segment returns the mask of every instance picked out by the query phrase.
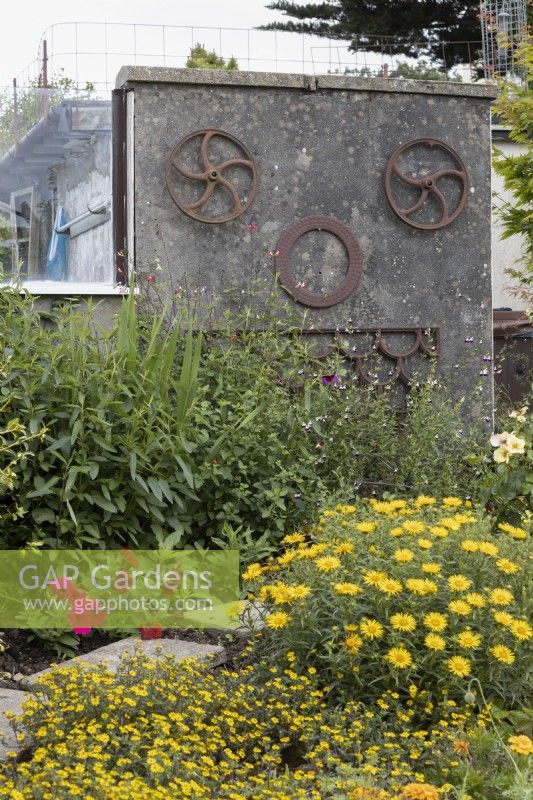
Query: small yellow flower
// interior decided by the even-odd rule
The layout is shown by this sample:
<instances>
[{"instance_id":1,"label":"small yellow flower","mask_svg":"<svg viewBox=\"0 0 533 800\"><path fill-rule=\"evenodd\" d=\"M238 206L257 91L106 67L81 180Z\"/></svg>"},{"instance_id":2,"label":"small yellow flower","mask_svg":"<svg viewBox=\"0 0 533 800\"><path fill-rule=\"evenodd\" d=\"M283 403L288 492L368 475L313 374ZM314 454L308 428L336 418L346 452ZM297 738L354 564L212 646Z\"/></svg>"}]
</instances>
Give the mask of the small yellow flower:
<instances>
[{"instance_id":1,"label":"small yellow flower","mask_svg":"<svg viewBox=\"0 0 533 800\"><path fill-rule=\"evenodd\" d=\"M517 573L520 569L518 565L511 561L507 559L499 559L496 561L496 565L499 570L506 574L513 574Z\"/></svg>"},{"instance_id":2,"label":"small yellow flower","mask_svg":"<svg viewBox=\"0 0 533 800\"><path fill-rule=\"evenodd\" d=\"M471 587L472 581L461 574L450 575L447 582L450 590L455 591L465 591Z\"/></svg>"},{"instance_id":3,"label":"small yellow flower","mask_svg":"<svg viewBox=\"0 0 533 800\"><path fill-rule=\"evenodd\" d=\"M454 675L461 678L466 676L470 674L471 670L471 663L465 658L461 656L454 656L446 661L446 665L449 671Z\"/></svg>"},{"instance_id":4,"label":"small yellow flower","mask_svg":"<svg viewBox=\"0 0 533 800\"><path fill-rule=\"evenodd\" d=\"M373 619L363 618L360 624L360 629L361 633L365 638L374 639L378 639L383 635L384 629L381 623L377 620Z\"/></svg>"},{"instance_id":5,"label":"small yellow flower","mask_svg":"<svg viewBox=\"0 0 533 800\"><path fill-rule=\"evenodd\" d=\"M508 743L511 750L520 755L529 755L533 754L533 743L529 736L525 735L515 735L508 738Z\"/></svg>"},{"instance_id":6,"label":"small yellow flower","mask_svg":"<svg viewBox=\"0 0 533 800\"><path fill-rule=\"evenodd\" d=\"M455 508L460 507L463 503L462 499L454 496L446 497L442 499L442 506L450 508Z\"/></svg>"},{"instance_id":7,"label":"small yellow flower","mask_svg":"<svg viewBox=\"0 0 533 800\"><path fill-rule=\"evenodd\" d=\"M357 654L363 644L363 640L357 634L353 634L344 640L344 644L348 651L352 654Z\"/></svg>"},{"instance_id":8,"label":"small yellow flower","mask_svg":"<svg viewBox=\"0 0 533 800\"><path fill-rule=\"evenodd\" d=\"M247 581L255 580L260 577L263 573L263 569L259 563L253 563L248 566L246 571L242 574L242 578Z\"/></svg>"},{"instance_id":9,"label":"small yellow flower","mask_svg":"<svg viewBox=\"0 0 533 800\"><path fill-rule=\"evenodd\" d=\"M433 785L425 783L409 783L404 786L399 800L440 800L440 796L438 790Z\"/></svg>"},{"instance_id":10,"label":"small yellow flower","mask_svg":"<svg viewBox=\"0 0 533 800\"><path fill-rule=\"evenodd\" d=\"M474 632L469 629L460 632L457 636L457 641L460 646L465 649L476 649L480 646L481 642L481 636Z\"/></svg>"},{"instance_id":11,"label":"small yellow flower","mask_svg":"<svg viewBox=\"0 0 533 800\"><path fill-rule=\"evenodd\" d=\"M341 566L341 562L339 558L335 556L324 556L317 559L315 563L317 567L320 571L333 571L337 569Z\"/></svg>"},{"instance_id":12,"label":"small yellow flower","mask_svg":"<svg viewBox=\"0 0 533 800\"><path fill-rule=\"evenodd\" d=\"M431 633L425 636L424 641L426 647L431 650L438 651L444 650L446 646L446 642L444 638L437 634Z\"/></svg>"},{"instance_id":13,"label":"small yellow flower","mask_svg":"<svg viewBox=\"0 0 533 800\"><path fill-rule=\"evenodd\" d=\"M300 543L305 541L305 536L300 533L291 533L293 534L288 534L283 537L281 541L284 544L291 544Z\"/></svg>"},{"instance_id":14,"label":"small yellow flower","mask_svg":"<svg viewBox=\"0 0 533 800\"><path fill-rule=\"evenodd\" d=\"M373 570L370 570L363 574L363 579L366 584L372 587L376 588L380 582L387 579L388 576L385 572Z\"/></svg>"},{"instance_id":15,"label":"small yellow flower","mask_svg":"<svg viewBox=\"0 0 533 800\"><path fill-rule=\"evenodd\" d=\"M448 530L442 526L433 526L429 528L429 532L436 538L446 538L449 534Z\"/></svg>"},{"instance_id":16,"label":"small yellow flower","mask_svg":"<svg viewBox=\"0 0 533 800\"><path fill-rule=\"evenodd\" d=\"M497 525L499 529L511 535L513 539L522 540L527 538L527 533L523 528L513 526L507 523L501 523Z\"/></svg>"},{"instance_id":17,"label":"small yellow flower","mask_svg":"<svg viewBox=\"0 0 533 800\"><path fill-rule=\"evenodd\" d=\"M513 602L514 598L513 593L506 589L500 588L496 588L490 592L490 598L491 602L495 605L509 605Z\"/></svg>"},{"instance_id":18,"label":"small yellow flower","mask_svg":"<svg viewBox=\"0 0 533 800\"><path fill-rule=\"evenodd\" d=\"M275 612L268 615L267 616L265 621L267 626L273 629L279 629L284 627L290 622L290 616L286 613L281 611L279 612Z\"/></svg>"},{"instance_id":19,"label":"small yellow flower","mask_svg":"<svg viewBox=\"0 0 533 800\"><path fill-rule=\"evenodd\" d=\"M413 593L422 596L426 596L431 594L435 594L438 590L437 584L433 581L426 579L408 578L405 583L407 589Z\"/></svg>"},{"instance_id":20,"label":"small yellow flower","mask_svg":"<svg viewBox=\"0 0 533 800\"><path fill-rule=\"evenodd\" d=\"M447 617L443 614L439 612L430 612L424 616L423 620L423 624L432 631L439 632L445 630L448 624Z\"/></svg>"},{"instance_id":21,"label":"small yellow flower","mask_svg":"<svg viewBox=\"0 0 533 800\"><path fill-rule=\"evenodd\" d=\"M418 545L423 549L430 549L433 545L433 544L430 539L421 538L417 540Z\"/></svg>"},{"instance_id":22,"label":"small yellow flower","mask_svg":"<svg viewBox=\"0 0 533 800\"><path fill-rule=\"evenodd\" d=\"M392 647L384 657L392 666L398 669L405 669L412 665L413 661L411 654L407 649L401 646L396 647Z\"/></svg>"},{"instance_id":23,"label":"small yellow flower","mask_svg":"<svg viewBox=\"0 0 533 800\"><path fill-rule=\"evenodd\" d=\"M438 575L441 571L441 567L438 563L428 562L424 564L423 563L421 568L423 572L429 574Z\"/></svg>"},{"instance_id":24,"label":"small yellow flower","mask_svg":"<svg viewBox=\"0 0 533 800\"><path fill-rule=\"evenodd\" d=\"M477 552L479 549L479 543L473 540L467 540L469 539L461 541L461 548L466 552Z\"/></svg>"},{"instance_id":25,"label":"small yellow flower","mask_svg":"<svg viewBox=\"0 0 533 800\"><path fill-rule=\"evenodd\" d=\"M340 595L353 596L362 592L362 589L354 583L344 582L346 583L335 583L333 586L335 592Z\"/></svg>"},{"instance_id":26,"label":"small yellow flower","mask_svg":"<svg viewBox=\"0 0 533 800\"><path fill-rule=\"evenodd\" d=\"M498 547L491 542L483 541L479 543L479 552L492 557L496 556L498 553Z\"/></svg>"},{"instance_id":27,"label":"small yellow flower","mask_svg":"<svg viewBox=\"0 0 533 800\"><path fill-rule=\"evenodd\" d=\"M376 588L380 591L391 596L401 593L403 588L401 582L397 580L392 578L386 577L378 583Z\"/></svg>"},{"instance_id":28,"label":"small yellow flower","mask_svg":"<svg viewBox=\"0 0 533 800\"><path fill-rule=\"evenodd\" d=\"M416 628L416 621L414 617L410 614L404 613L397 613L392 615L390 621L393 628L400 631L407 632L413 632Z\"/></svg>"},{"instance_id":29,"label":"small yellow flower","mask_svg":"<svg viewBox=\"0 0 533 800\"><path fill-rule=\"evenodd\" d=\"M355 525L356 530L362 533L372 533L377 527L377 523L369 521L363 521Z\"/></svg>"},{"instance_id":30,"label":"small yellow flower","mask_svg":"<svg viewBox=\"0 0 533 800\"><path fill-rule=\"evenodd\" d=\"M434 497L422 495L419 495L414 501L413 505L417 507L430 506L434 505L436 503L436 499Z\"/></svg>"},{"instance_id":31,"label":"small yellow flower","mask_svg":"<svg viewBox=\"0 0 533 800\"><path fill-rule=\"evenodd\" d=\"M470 604L463 600L453 600L448 605L448 609L452 612L459 615L467 615L471 612L472 608Z\"/></svg>"},{"instance_id":32,"label":"small yellow flower","mask_svg":"<svg viewBox=\"0 0 533 800\"><path fill-rule=\"evenodd\" d=\"M420 521L414 520L407 520L402 525L403 529L409 533L414 534L423 533L426 529L426 525Z\"/></svg>"},{"instance_id":33,"label":"small yellow flower","mask_svg":"<svg viewBox=\"0 0 533 800\"><path fill-rule=\"evenodd\" d=\"M485 607L486 603L485 598L481 594L474 592L465 595L465 600L471 605L476 608L481 608Z\"/></svg>"},{"instance_id":34,"label":"small yellow flower","mask_svg":"<svg viewBox=\"0 0 533 800\"><path fill-rule=\"evenodd\" d=\"M523 641L528 640L532 637L533 633L533 629L526 620L517 619L512 622L509 627L513 635L518 639Z\"/></svg>"},{"instance_id":35,"label":"small yellow flower","mask_svg":"<svg viewBox=\"0 0 533 800\"><path fill-rule=\"evenodd\" d=\"M509 627L515 621L512 615L507 612L501 611L493 611L493 616L495 621L507 627Z\"/></svg>"},{"instance_id":36,"label":"small yellow flower","mask_svg":"<svg viewBox=\"0 0 533 800\"><path fill-rule=\"evenodd\" d=\"M345 554L353 552L354 546L352 542L342 542L334 547L334 552L337 554Z\"/></svg>"},{"instance_id":37,"label":"small yellow flower","mask_svg":"<svg viewBox=\"0 0 533 800\"><path fill-rule=\"evenodd\" d=\"M394 551L393 558L397 561L401 563L405 563L409 562L414 559L414 554L411 550L407 549L398 549Z\"/></svg>"},{"instance_id":38,"label":"small yellow flower","mask_svg":"<svg viewBox=\"0 0 533 800\"><path fill-rule=\"evenodd\" d=\"M494 646L490 648L490 651L495 658L502 663L509 665L515 662L515 656L511 649L504 645L500 644Z\"/></svg>"}]
</instances>

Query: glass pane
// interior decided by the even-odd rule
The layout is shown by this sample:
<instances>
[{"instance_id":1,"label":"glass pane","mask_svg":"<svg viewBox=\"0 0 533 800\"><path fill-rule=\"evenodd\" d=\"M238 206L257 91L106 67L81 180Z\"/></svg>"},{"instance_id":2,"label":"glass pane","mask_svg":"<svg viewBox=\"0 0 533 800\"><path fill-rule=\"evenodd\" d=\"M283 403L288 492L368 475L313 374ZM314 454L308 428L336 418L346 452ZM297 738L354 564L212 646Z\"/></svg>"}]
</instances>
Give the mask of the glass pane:
<instances>
[{"instance_id":1,"label":"glass pane","mask_svg":"<svg viewBox=\"0 0 533 800\"><path fill-rule=\"evenodd\" d=\"M109 97L97 98L94 91L76 91L72 81L61 75L50 89L30 88L0 90L0 265L4 280L77 282L112 284L114 280L111 211L111 106Z\"/></svg>"}]
</instances>

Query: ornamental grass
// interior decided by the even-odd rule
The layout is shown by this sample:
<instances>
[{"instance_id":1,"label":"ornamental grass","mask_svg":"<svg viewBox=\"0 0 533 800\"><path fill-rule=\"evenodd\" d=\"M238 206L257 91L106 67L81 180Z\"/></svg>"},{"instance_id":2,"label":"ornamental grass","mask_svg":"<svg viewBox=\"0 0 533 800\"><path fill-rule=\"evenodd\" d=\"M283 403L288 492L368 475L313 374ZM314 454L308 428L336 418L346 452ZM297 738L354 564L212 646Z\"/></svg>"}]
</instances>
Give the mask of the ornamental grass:
<instances>
[{"instance_id":1,"label":"ornamental grass","mask_svg":"<svg viewBox=\"0 0 533 800\"><path fill-rule=\"evenodd\" d=\"M251 564L243 576L250 601L256 602L267 624L258 644L259 652L276 662L293 652L297 668L316 667L327 690L339 699L350 697L371 701L390 688L405 694L411 683L432 693L447 691L450 697L461 700L472 678L480 681L486 695L509 708L520 707L530 691L529 675L532 628L528 621L531 592L528 588L527 563L532 551L526 528L502 524L491 530L491 520L474 510L470 502L451 496L440 501L421 495L414 500L361 500L357 507L343 504L324 511L316 527L284 537L282 553L262 564Z\"/></svg>"}]
</instances>

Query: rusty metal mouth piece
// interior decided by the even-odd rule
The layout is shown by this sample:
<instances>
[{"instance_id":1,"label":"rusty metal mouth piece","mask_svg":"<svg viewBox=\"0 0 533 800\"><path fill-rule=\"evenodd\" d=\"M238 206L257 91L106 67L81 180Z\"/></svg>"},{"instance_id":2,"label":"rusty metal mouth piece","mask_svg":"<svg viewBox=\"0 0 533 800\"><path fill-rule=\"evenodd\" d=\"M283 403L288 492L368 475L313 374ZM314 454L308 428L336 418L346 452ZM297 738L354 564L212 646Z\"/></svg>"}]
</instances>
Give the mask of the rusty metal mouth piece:
<instances>
[{"instance_id":1,"label":"rusty metal mouth piece","mask_svg":"<svg viewBox=\"0 0 533 800\"><path fill-rule=\"evenodd\" d=\"M284 289L292 296L294 300L306 306L316 308L327 308L343 302L356 288L363 274L363 254L358 241L355 236L345 225L335 218L321 215L312 215L302 219L291 226L282 235L277 246L276 266L279 274L279 280ZM347 253L349 265L347 272L338 288L328 293L311 292L303 287L293 274L290 263L291 252L297 240L306 233L311 231L325 231L334 235L342 242Z\"/></svg>"},{"instance_id":2,"label":"rusty metal mouth piece","mask_svg":"<svg viewBox=\"0 0 533 800\"><path fill-rule=\"evenodd\" d=\"M228 222L242 215L253 204L257 191L258 175L255 161L245 144L232 134L218 129L201 129L190 133L180 139L173 148L165 163L165 177L167 188L174 203L182 212L192 219L203 223L218 224ZM228 140L240 150L243 157L228 158L217 164L213 164L208 153L208 144L215 136ZM198 200L191 203L184 202L178 195L174 182L176 172L190 181L200 181L206 184L205 189ZM224 189L230 196L233 205L229 212L218 216L208 216L199 210L205 207L218 187ZM180 163L181 151L186 144L196 137L201 137L199 148L199 158L203 171L195 172L188 169ZM224 177L224 171L230 167L240 167L251 172L251 185L246 194L246 198L242 199L233 183Z\"/></svg>"},{"instance_id":3,"label":"rusty metal mouth piece","mask_svg":"<svg viewBox=\"0 0 533 800\"><path fill-rule=\"evenodd\" d=\"M455 151L446 143L434 138L422 138L411 140L400 146L393 152L386 166L384 175L385 191L389 203L394 213L404 222L414 228L425 230L435 230L445 227L456 219L463 209L468 198L469 188L469 176L463 161ZM399 168L399 159L406 151L419 146L442 149L453 161L456 167L444 167L435 171L431 175L415 178L404 174ZM395 197L392 185L393 174L406 185L420 190L420 194L417 200L411 207L406 209L399 206ZM438 186L438 181L444 177L453 177L462 183L461 195L454 209L450 210L448 201ZM440 204L441 210L441 218L436 222L430 223L417 221L411 217L425 205L430 196Z\"/></svg>"}]
</instances>

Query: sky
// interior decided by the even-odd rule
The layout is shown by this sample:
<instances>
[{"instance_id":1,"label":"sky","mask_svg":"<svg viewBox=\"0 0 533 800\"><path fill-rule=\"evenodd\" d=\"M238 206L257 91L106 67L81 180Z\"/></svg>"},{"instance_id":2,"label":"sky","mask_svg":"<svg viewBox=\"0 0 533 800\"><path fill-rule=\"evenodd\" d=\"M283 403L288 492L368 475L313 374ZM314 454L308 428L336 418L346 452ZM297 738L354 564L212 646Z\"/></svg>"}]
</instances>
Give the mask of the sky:
<instances>
[{"instance_id":1,"label":"sky","mask_svg":"<svg viewBox=\"0 0 533 800\"><path fill-rule=\"evenodd\" d=\"M190 26L203 26L251 28L275 19L282 19L282 15L264 8L267 0L157 0L56 0L25 0L21 2L8 2L4 0L2 8L0 75L0 86L11 85L13 77L36 58L40 39L45 29L54 24L65 22L109 22ZM62 31L69 36L72 45L70 49L74 49L73 27L69 28L63 27ZM115 29L116 40L120 36L119 29ZM236 39L234 47L241 47ZM229 40L226 46L231 47ZM125 50L131 49L126 45Z\"/></svg>"}]
</instances>

